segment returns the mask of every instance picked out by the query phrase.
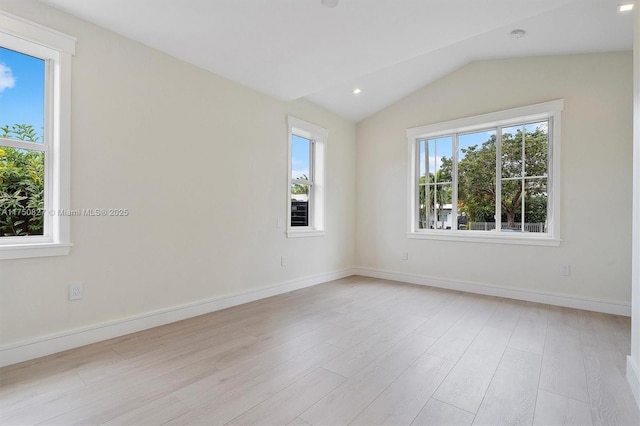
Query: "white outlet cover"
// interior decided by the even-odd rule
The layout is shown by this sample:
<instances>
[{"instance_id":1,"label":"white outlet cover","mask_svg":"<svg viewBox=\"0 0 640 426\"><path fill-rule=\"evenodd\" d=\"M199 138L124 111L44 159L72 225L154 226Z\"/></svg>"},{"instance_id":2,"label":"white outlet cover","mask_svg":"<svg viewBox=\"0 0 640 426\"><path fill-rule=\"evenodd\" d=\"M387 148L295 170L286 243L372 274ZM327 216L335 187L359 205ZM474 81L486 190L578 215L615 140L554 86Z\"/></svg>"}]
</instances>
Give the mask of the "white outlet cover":
<instances>
[{"instance_id":1,"label":"white outlet cover","mask_svg":"<svg viewBox=\"0 0 640 426\"><path fill-rule=\"evenodd\" d=\"M69 284L69 300L78 300L82 299L83 295L83 285L80 283Z\"/></svg>"}]
</instances>

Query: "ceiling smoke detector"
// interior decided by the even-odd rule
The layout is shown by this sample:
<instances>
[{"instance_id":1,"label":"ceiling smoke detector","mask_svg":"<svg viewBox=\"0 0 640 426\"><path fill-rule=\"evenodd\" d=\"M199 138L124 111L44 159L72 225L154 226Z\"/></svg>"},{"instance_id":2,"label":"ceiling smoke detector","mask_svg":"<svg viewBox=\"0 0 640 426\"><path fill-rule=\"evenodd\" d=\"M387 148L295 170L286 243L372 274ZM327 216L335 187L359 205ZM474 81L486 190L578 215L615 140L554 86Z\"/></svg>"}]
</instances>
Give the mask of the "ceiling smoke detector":
<instances>
[{"instance_id":1,"label":"ceiling smoke detector","mask_svg":"<svg viewBox=\"0 0 640 426\"><path fill-rule=\"evenodd\" d=\"M523 37L527 33L523 30L521 29L518 29L514 30L510 33L511 37L515 39L519 39Z\"/></svg>"},{"instance_id":2,"label":"ceiling smoke detector","mask_svg":"<svg viewBox=\"0 0 640 426\"><path fill-rule=\"evenodd\" d=\"M339 5L339 0L321 0L322 5L329 8L333 8Z\"/></svg>"}]
</instances>

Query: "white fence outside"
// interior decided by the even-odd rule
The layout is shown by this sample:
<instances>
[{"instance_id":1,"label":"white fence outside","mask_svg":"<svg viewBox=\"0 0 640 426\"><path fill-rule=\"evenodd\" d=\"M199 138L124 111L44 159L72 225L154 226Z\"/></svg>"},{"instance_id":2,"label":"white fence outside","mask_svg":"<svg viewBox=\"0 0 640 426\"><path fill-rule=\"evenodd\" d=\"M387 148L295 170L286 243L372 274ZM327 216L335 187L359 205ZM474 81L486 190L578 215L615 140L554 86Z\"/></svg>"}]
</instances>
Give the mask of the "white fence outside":
<instances>
[{"instance_id":1,"label":"white fence outside","mask_svg":"<svg viewBox=\"0 0 640 426\"><path fill-rule=\"evenodd\" d=\"M480 230L489 231L494 230L496 226L495 222L468 222L468 230ZM529 232L542 233L546 232L546 223L524 223L524 232ZM502 231L507 231L522 232L522 223L515 223L513 227L509 227L507 222L501 223Z\"/></svg>"}]
</instances>

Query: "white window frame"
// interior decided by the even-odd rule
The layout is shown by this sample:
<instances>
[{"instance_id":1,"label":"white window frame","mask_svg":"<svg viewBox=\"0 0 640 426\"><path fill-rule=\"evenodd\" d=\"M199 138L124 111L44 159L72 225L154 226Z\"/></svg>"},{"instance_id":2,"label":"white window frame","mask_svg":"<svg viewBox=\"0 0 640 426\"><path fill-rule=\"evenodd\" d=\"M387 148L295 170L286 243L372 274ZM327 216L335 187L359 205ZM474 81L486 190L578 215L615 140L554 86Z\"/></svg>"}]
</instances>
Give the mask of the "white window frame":
<instances>
[{"instance_id":1,"label":"white window frame","mask_svg":"<svg viewBox=\"0 0 640 426\"><path fill-rule=\"evenodd\" d=\"M321 236L325 235L325 195L326 191L325 174L325 162L326 144L328 137L328 130L316 125L292 116L287 116L288 138L287 197L287 226L286 233L288 238ZM311 141L310 149L309 180L292 179L292 138L295 134ZM308 226L291 226L291 188L294 183L308 184L310 188L308 198L309 203L308 208L309 222Z\"/></svg>"},{"instance_id":2,"label":"white window frame","mask_svg":"<svg viewBox=\"0 0 640 426\"><path fill-rule=\"evenodd\" d=\"M65 255L71 251L69 215L58 214L62 210L69 210L70 202L70 112L71 90L71 58L75 53L75 38L7 13L0 11L0 46L45 60L45 79L44 132L43 143L32 143L0 138L0 145L45 152L45 201L44 231L42 236L0 237L0 260Z\"/></svg>"},{"instance_id":3,"label":"white window frame","mask_svg":"<svg viewBox=\"0 0 640 426\"><path fill-rule=\"evenodd\" d=\"M407 237L415 239L427 239L451 241L530 245L559 246L561 242L560 233L560 179L561 113L564 107L564 99L552 101L433 124L407 129L408 147L408 180ZM455 134L486 130L540 120L549 120L549 147L547 233L514 233L483 231L471 231L419 229L418 216L419 190L419 159L418 146L420 140ZM496 160L496 170L499 166L499 153Z\"/></svg>"}]
</instances>

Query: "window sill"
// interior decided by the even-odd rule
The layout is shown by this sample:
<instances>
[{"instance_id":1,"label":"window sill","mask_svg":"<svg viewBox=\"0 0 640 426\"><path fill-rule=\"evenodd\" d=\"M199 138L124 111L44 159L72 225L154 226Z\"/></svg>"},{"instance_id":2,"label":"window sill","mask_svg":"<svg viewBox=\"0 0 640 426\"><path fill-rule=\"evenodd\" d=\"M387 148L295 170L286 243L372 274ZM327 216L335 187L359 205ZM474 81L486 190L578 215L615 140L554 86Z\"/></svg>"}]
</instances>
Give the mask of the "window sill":
<instances>
[{"instance_id":1,"label":"window sill","mask_svg":"<svg viewBox=\"0 0 640 426\"><path fill-rule=\"evenodd\" d=\"M518 245L543 246L560 246L561 240L547 236L531 236L531 234L509 235L500 234L490 231L486 232L482 230L480 233L472 231L456 232L439 231L437 232L413 232L407 233L407 237L411 239L424 239L444 241L453 241L477 243L505 244Z\"/></svg>"},{"instance_id":2,"label":"window sill","mask_svg":"<svg viewBox=\"0 0 640 426\"><path fill-rule=\"evenodd\" d=\"M291 230L286 233L288 238L314 237L324 236L326 231L322 230Z\"/></svg>"},{"instance_id":3,"label":"window sill","mask_svg":"<svg viewBox=\"0 0 640 426\"><path fill-rule=\"evenodd\" d=\"M42 257L61 256L68 255L73 244L69 243L34 243L31 244L0 245L0 260L31 258Z\"/></svg>"}]
</instances>

